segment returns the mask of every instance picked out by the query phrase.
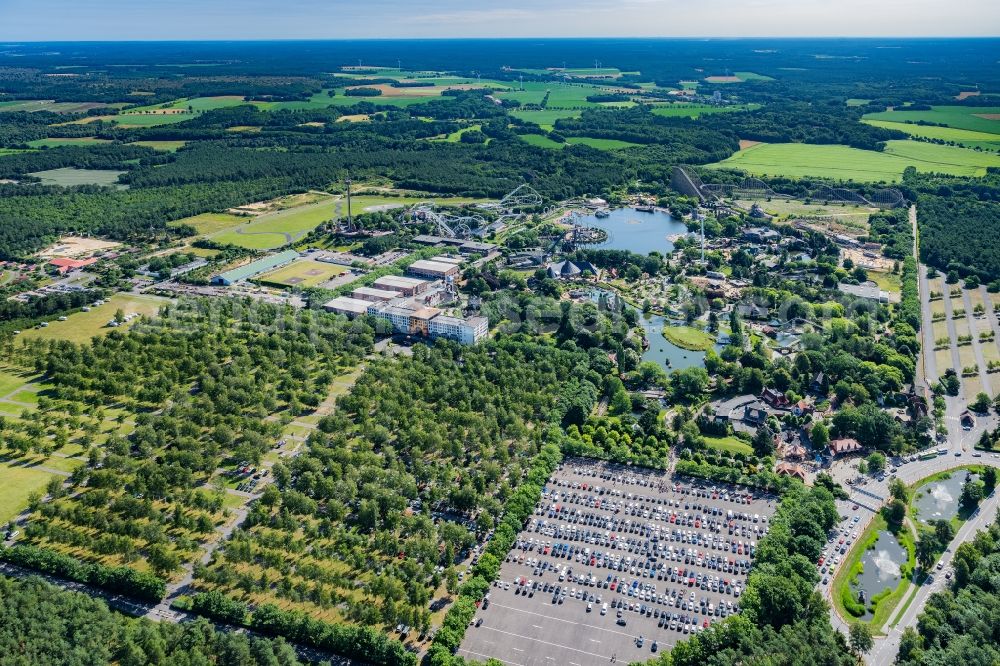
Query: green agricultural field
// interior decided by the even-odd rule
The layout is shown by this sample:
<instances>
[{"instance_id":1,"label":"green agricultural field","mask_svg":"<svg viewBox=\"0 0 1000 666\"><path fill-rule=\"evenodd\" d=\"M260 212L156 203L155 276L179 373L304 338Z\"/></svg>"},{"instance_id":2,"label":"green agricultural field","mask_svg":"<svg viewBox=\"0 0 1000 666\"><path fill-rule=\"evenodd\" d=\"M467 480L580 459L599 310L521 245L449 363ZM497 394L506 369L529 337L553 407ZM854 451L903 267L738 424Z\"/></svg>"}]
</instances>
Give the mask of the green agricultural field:
<instances>
[{"instance_id":1,"label":"green agricultural field","mask_svg":"<svg viewBox=\"0 0 1000 666\"><path fill-rule=\"evenodd\" d=\"M154 316L164 304L169 303L170 299L144 294L121 294L114 295L103 304L93 308L88 312L81 311L70 315L66 321L51 321L48 327L31 329L22 333L23 337L50 340L66 340L78 343L85 343L95 336L102 335L114 330L121 330L134 324L138 318L117 328L107 327L108 322L114 317L117 310L121 309L125 315L132 313L148 316Z\"/></svg>"},{"instance_id":2,"label":"green agricultural field","mask_svg":"<svg viewBox=\"0 0 1000 666\"><path fill-rule=\"evenodd\" d=\"M537 124L543 129L550 131L553 129L557 120L565 118L578 118L580 115L580 111L552 109L545 109L543 110L515 110L511 112L511 115L521 120Z\"/></svg>"},{"instance_id":3,"label":"green agricultural field","mask_svg":"<svg viewBox=\"0 0 1000 666\"><path fill-rule=\"evenodd\" d=\"M528 134L519 136L525 142L535 146L553 149L561 149L568 145L585 145L604 150L619 149L640 146L641 144L618 140L587 137L567 137L566 143L560 143L553 140L546 136L534 134Z\"/></svg>"},{"instance_id":4,"label":"green agricultural field","mask_svg":"<svg viewBox=\"0 0 1000 666\"><path fill-rule=\"evenodd\" d=\"M176 102L172 106L172 108L180 108L192 110L196 112L213 110L246 104L244 97L232 95L230 96L198 97Z\"/></svg>"},{"instance_id":5,"label":"green agricultural field","mask_svg":"<svg viewBox=\"0 0 1000 666\"><path fill-rule=\"evenodd\" d=\"M0 495L0 524L6 524L28 507L29 497L32 493L44 494L46 485L54 475L50 472L31 467L20 465L15 462L0 462L0 485L4 490Z\"/></svg>"},{"instance_id":6,"label":"green agricultural field","mask_svg":"<svg viewBox=\"0 0 1000 666\"><path fill-rule=\"evenodd\" d=\"M525 104L540 104L548 92L548 99L546 105L546 110L559 109L600 108L601 104L589 101L585 98L592 95L613 93L619 89L581 82L575 83L565 83L546 81L540 82L523 82L523 91L517 83L518 89L508 92L497 93L498 97L505 99L513 99Z\"/></svg>"},{"instance_id":7,"label":"green agricultural field","mask_svg":"<svg viewBox=\"0 0 1000 666\"><path fill-rule=\"evenodd\" d=\"M265 285L271 285L281 287L294 287L305 288L314 287L333 278L342 274L347 271L345 267L329 263L303 259L279 268L260 277L257 281Z\"/></svg>"},{"instance_id":8,"label":"green agricultural field","mask_svg":"<svg viewBox=\"0 0 1000 666\"><path fill-rule=\"evenodd\" d=\"M170 109L178 109L186 111L201 112L247 104L243 96L231 95L229 96L221 96L182 98L170 102L159 104L137 107L125 110L121 115L129 115L137 113L155 113Z\"/></svg>"},{"instance_id":9,"label":"green agricultural field","mask_svg":"<svg viewBox=\"0 0 1000 666\"><path fill-rule=\"evenodd\" d=\"M94 109L114 108L124 106L123 104L108 104L96 102L56 102L52 100L8 100L0 103L0 112L12 112L25 111L29 112L42 111L47 111L55 113L82 113Z\"/></svg>"},{"instance_id":10,"label":"green agricultural field","mask_svg":"<svg viewBox=\"0 0 1000 666\"><path fill-rule=\"evenodd\" d=\"M168 226L174 227L182 225L189 225L193 227L199 235L207 235L217 233L240 225L247 222L247 217L225 213L206 213L194 216L177 220L169 223Z\"/></svg>"},{"instance_id":11,"label":"green agricultural field","mask_svg":"<svg viewBox=\"0 0 1000 666\"><path fill-rule=\"evenodd\" d=\"M569 68L561 70L562 73L572 76L590 77L595 76L619 76L623 73L618 68L610 67L603 67L601 68Z\"/></svg>"},{"instance_id":12,"label":"green agricultural field","mask_svg":"<svg viewBox=\"0 0 1000 666\"><path fill-rule=\"evenodd\" d=\"M330 198L313 204L286 209L258 216L243 226L212 235L213 240L253 249L270 249L293 242L320 224L333 218L338 207L334 199Z\"/></svg>"},{"instance_id":13,"label":"green agricultural field","mask_svg":"<svg viewBox=\"0 0 1000 666\"><path fill-rule=\"evenodd\" d=\"M314 94L307 100L285 101L266 102L262 101L256 101L251 104L264 111L293 110L304 110L321 109L338 104L337 97L352 100L357 100L360 98L346 98L341 94L334 97L330 97L327 90L323 90Z\"/></svg>"},{"instance_id":14,"label":"green agricultural field","mask_svg":"<svg viewBox=\"0 0 1000 666\"><path fill-rule=\"evenodd\" d=\"M433 141L440 141L452 143L456 143L461 141L461 138L464 133L472 131L481 131L482 125L480 124L465 127L442 138L436 139L430 139Z\"/></svg>"},{"instance_id":15,"label":"green agricultural field","mask_svg":"<svg viewBox=\"0 0 1000 666\"><path fill-rule=\"evenodd\" d=\"M908 122L915 123L921 121L948 126L954 128L1000 135L1000 107L996 106L971 107L966 106L934 106L929 111L913 111L897 110L866 114L863 120L873 120L899 122L904 123Z\"/></svg>"},{"instance_id":16,"label":"green agricultural field","mask_svg":"<svg viewBox=\"0 0 1000 666\"><path fill-rule=\"evenodd\" d=\"M845 100L845 104L850 107L864 106L872 101L868 99L854 98L850 98Z\"/></svg>"},{"instance_id":17,"label":"green agricultural field","mask_svg":"<svg viewBox=\"0 0 1000 666\"><path fill-rule=\"evenodd\" d=\"M40 139L28 142L28 145L33 148L53 148L67 146L80 146L104 144L111 143L111 141L94 137L70 137L68 138L50 138Z\"/></svg>"},{"instance_id":18,"label":"green agricultural field","mask_svg":"<svg viewBox=\"0 0 1000 666\"><path fill-rule=\"evenodd\" d=\"M772 81L775 79L769 76L763 75L754 72L738 71L733 74L743 81Z\"/></svg>"},{"instance_id":19,"label":"green agricultural field","mask_svg":"<svg viewBox=\"0 0 1000 666\"><path fill-rule=\"evenodd\" d=\"M27 150L19 149L0 148L0 157L12 155L19 154L27 152L32 152Z\"/></svg>"},{"instance_id":20,"label":"green agricultural field","mask_svg":"<svg viewBox=\"0 0 1000 666\"><path fill-rule=\"evenodd\" d=\"M867 207L834 203L829 204L817 203L807 203L798 200L774 199L767 201L754 201L749 199L737 200L739 205L748 209L755 203L759 205L765 213L782 218L815 217L835 217L840 224L863 229L867 232L868 226L868 218L875 209Z\"/></svg>"},{"instance_id":21,"label":"green agricultural field","mask_svg":"<svg viewBox=\"0 0 1000 666\"><path fill-rule=\"evenodd\" d=\"M654 106L652 110L652 114L668 117L683 117L696 118L702 115L708 114L743 111L750 111L758 109L762 106L756 103L724 106L718 106L684 103L670 103Z\"/></svg>"},{"instance_id":22,"label":"green agricultural field","mask_svg":"<svg viewBox=\"0 0 1000 666\"><path fill-rule=\"evenodd\" d=\"M724 160L709 167L739 169L755 175L795 177L819 177L866 182L899 182L904 168L912 165L920 172L935 172L963 176L983 176L989 166L1000 166L1000 156L959 147L947 146L914 141L889 141L884 152L867 151L839 145L779 144L759 144L740 151Z\"/></svg>"},{"instance_id":23,"label":"green agricultural field","mask_svg":"<svg viewBox=\"0 0 1000 666\"><path fill-rule=\"evenodd\" d=\"M642 144L619 140L611 139L588 137L567 137L566 143L573 145L585 145L604 150L620 149L641 146Z\"/></svg>"},{"instance_id":24,"label":"green agricultural field","mask_svg":"<svg viewBox=\"0 0 1000 666\"><path fill-rule=\"evenodd\" d=\"M70 187L78 185L115 185L120 175L125 172L113 170L81 169L67 167L65 168L55 169L31 173L30 175L40 178L43 184Z\"/></svg>"},{"instance_id":25,"label":"green agricultural field","mask_svg":"<svg viewBox=\"0 0 1000 666\"><path fill-rule=\"evenodd\" d=\"M612 91L607 89L585 84L549 84L549 96L546 108L562 108L595 107L600 106L596 103L587 101L586 97L597 94L605 94Z\"/></svg>"},{"instance_id":26,"label":"green agricultural field","mask_svg":"<svg viewBox=\"0 0 1000 666\"><path fill-rule=\"evenodd\" d=\"M901 131L913 136L957 143L966 147L993 150L1000 150L1000 134L946 127L878 120L864 120L865 123L873 126Z\"/></svg>"},{"instance_id":27,"label":"green agricultural field","mask_svg":"<svg viewBox=\"0 0 1000 666\"><path fill-rule=\"evenodd\" d=\"M194 118L196 114L184 112L172 114L125 114L101 116L92 116L75 122L72 124L84 124L100 120L115 124L121 127L151 127L182 122Z\"/></svg>"},{"instance_id":28,"label":"green agricultural field","mask_svg":"<svg viewBox=\"0 0 1000 666\"><path fill-rule=\"evenodd\" d=\"M149 147L159 151L168 152L175 152L186 145L188 141L180 140L150 140L146 141L136 141L127 145L133 145Z\"/></svg>"},{"instance_id":29,"label":"green agricultural field","mask_svg":"<svg viewBox=\"0 0 1000 666\"><path fill-rule=\"evenodd\" d=\"M875 282L881 289L888 292L897 294L901 293L901 278L898 274L875 271L868 271L868 279Z\"/></svg>"},{"instance_id":30,"label":"green agricultural field","mask_svg":"<svg viewBox=\"0 0 1000 666\"><path fill-rule=\"evenodd\" d=\"M510 92L498 93L497 97L507 100L514 100L524 105L540 105L545 97L545 90L527 90L515 90Z\"/></svg>"}]
</instances>

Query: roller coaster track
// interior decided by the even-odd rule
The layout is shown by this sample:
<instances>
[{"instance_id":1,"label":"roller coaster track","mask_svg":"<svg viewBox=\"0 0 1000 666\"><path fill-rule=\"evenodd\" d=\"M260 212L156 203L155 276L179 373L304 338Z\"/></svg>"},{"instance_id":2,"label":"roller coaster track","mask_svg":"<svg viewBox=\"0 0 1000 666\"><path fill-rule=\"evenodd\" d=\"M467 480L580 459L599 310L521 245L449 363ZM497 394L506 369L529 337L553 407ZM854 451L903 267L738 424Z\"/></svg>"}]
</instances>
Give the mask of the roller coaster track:
<instances>
[{"instance_id":1,"label":"roller coaster track","mask_svg":"<svg viewBox=\"0 0 1000 666\"><path fill-rule=\"evenodd\" d=\"M522 184L506 195L498 202L479 204L478 209L497 214L495 222L489 223L481 216L473 214L459 215L435 210L433 203L423 203L404 213L402 220L404 224L417 224L431 221L436 225L438 234L445 237L468 238L477 233L481 235L490 226L519 219L526 214L528 209L535 208L543 204L544 200L540 194L528 184Z\"/></svg>"},{"instance_id":2,"label":"roller coaster track","mask_svg":"<svg viewBox=\"0 0 1000 666\"><path fill-rule=\"evenodd\" d=\"M906 199L899 190L893 188L870 191L866 196L857 191L842 187L834 187L821 183L812 185L806 194L798 195L785 194L774 191L764 180L749 176L736 183L703 183L695 172L681 167L676 167L674 182L678 182L697 191L698 195L705 200L718 200L724 198L735 198L756 199L765 198L806 199L830 202L845 203L882 208L891 208L904 205Z\"/></svg>"}]
</instances>

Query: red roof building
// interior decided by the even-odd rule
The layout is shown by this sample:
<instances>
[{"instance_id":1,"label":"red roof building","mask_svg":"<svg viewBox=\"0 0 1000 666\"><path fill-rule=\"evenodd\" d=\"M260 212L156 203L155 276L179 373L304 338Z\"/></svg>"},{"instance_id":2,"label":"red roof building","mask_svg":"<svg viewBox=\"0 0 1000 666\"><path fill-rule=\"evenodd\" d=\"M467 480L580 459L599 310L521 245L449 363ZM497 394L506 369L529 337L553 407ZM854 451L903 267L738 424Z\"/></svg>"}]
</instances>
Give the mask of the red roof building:
<instances>
[{"instance_id":1,"label":"red roof building","mask_svg":"<svg viewBox=\"0 0 1000 666\"><path fill-rule=\"evenodd\" d=\"M782 462L777 465L775 470L778 475L792 476L804 482L806 479L806 471L802 466L791 463Z\"/></svg>"},{"instance_id":2,"label":"red roof building","mask_svg":"<svg viewBox=\"0 0 1000 666\"><path fill-rule=\"evenodd\" d=\"M49 261L49 265L55 266L58 270L60 274L64 274L70 271L91 265L97 262L97 258L79 259L74 259L61 257L55 258Z\"/></svg>"},{"instance_id":3,"label":"red roof building","mask_svg":"<svg viewBox=\"0 0 1000 666\"><path fill-rule=\"evenodd\" d=\"M832 455L835 456L843 455L860 451L862 447L856 439L850 438L834 439L829 444Z\"/></svg>"}]
</instances>

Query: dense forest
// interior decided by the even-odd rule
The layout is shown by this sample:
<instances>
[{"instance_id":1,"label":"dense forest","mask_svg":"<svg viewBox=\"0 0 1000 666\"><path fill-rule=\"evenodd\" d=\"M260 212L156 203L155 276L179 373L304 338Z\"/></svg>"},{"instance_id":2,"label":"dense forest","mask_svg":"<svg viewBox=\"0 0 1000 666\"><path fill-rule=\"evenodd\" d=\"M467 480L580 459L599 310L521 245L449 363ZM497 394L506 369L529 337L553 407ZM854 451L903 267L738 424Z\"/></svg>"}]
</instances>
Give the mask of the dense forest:
<instances>
[{"instance_id":1,"label":"dense forest","mask_svg":"<svg viewBox=\"0 0 1000 666\"><path fill-rule=\"evenodd\" d=\"M868 150L881 150L885 141L892 139L904 139L908 136L902 132L874 127L860 122L861 112L834 102L824 106L802 103L785 102L779 106L765 108L745 113L710 114L703 122L706 126L731 132L743 139L772 143L793 142L820 144L840 144Z\"/></svg>"},{"instance_id":2,"label":"dense forest","mask_svg":"<svg viewBox=\"0 0 1000 666\"><path fill-rule=\"evenodd\" d=\"M921 231L920 255L923 261L944 271L956 271L963 276L977 276L982 282L995 283L1000 279L1000 201L982 201L958 194L940 195L922 193L918 198L918 219Z\"/></svg>"},{"instance_id":3,"label":"dense forest","mask_svg":"<svg viewBox=\"0 0 1000 666\"><path fill-rule=\"evenodd\" d=\"M661 155L668 158L672 163L694 163L699 164L718 161L727 157L738 149L738 134L727 128L721 131L706 127L698 121L681 118L668 118L656 115L648 107L638 106L630 109L620 110L585 110L580 118L559 120L556 124L556 131L565 137L582 136L619 140L643 144L655 144L662 150ZM735 116L744 114L720 114L728 116Z\"/></svg>"},{"instance_id":4,"label":"dense forest","mask_svg":"<svg viewBox=\"0 0 1000 666\"><path fill-rule=\"evenodd\" d=\"M81 593L64 591L37 578L22 580L0 577L0 663L12 666L96 666L116 664L120 666L192 666L196 664L213 664L217 666L297 666L301 664L294 650L280 638L273 640L226 631L217 631L205 620L181 624L162 623L128 618L109 610L105 602Z\"/></svg>"}]
</instances>

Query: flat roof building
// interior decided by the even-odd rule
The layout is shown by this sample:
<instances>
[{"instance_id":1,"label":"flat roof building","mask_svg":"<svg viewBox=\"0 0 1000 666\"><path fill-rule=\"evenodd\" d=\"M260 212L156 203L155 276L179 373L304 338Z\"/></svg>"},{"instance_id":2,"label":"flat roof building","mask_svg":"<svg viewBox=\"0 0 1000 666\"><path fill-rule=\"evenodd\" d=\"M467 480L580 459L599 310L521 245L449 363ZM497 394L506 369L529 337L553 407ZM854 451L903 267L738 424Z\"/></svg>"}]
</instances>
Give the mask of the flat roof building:
<instances>
[{"instance_id":1,"label":"flat roof building","mask_svg":"<svg viewBox=\"0 0 1000 666\"><path fill-rule=\"evenodd\" d=\"M396 333L434 338L445 338L469 345L474 344L486 336L488 332L488 320L483 317L465 319L442 315L440 309L425 306L410 300L400 298L389 302L367 303L367 314L375 318L388 322Z\"/></svg>"},{"instance_id":2,"label":"flat roof building","mask_svg":"<svg viewBox=\"0 0 1000 666\"><path fill-rule=\"evenodd\" d=\"M414 275L428 277L436 279L442 279L455 276L459 273L459 269L456 265L434 261L426 260L417 260L407 268L408 272Z\"/></svg>"},{"instance_id":3,"label":"flat roof building","mask_svg":"<svg viewBox=\"0 0 1000 666\"><path fill-rule=\"evenodd\" d=\"M211 284L228 286L241 281L249 279L278 267L289 263L300 257L299 253L294 250L287 250L267 256L245 265L219 274L211 279Z\"/></svg>"},{"instance_id":4,"label":"flat roof building","mask_svg":"<svg viewBox=\"0 0 1000 666\"><path fill-rule=\"evenodd\" d=\"M370 287L358 287L352 291L352 297L358 300L372 302L388 301L399 297L399 293L395 291Z\"/></svg>"},{"instance_id":5,"label":"flat roof building","mask_svg":"<svg viewBox=\"0 0 1000 666\"><path fill-rule=\"evenodd\" d=\"M396 276L384 276L375 280L372 284L373 287L384 290L394 291L405 296L412 296L423 292L431 285L428 281L410 277Z\"/></svg>"},{"instance_id":6,"label":"flat roof building","mask_svg":"<svg viewBox=\"0 0 1000 666\"><path fill-rule=\"evenodd\" d=\"M376 318L388 321L396 332L409 335L422 335L429 338L429 321L440 313L440 309L424 306L401 298L390 302L374 303L368 303L367 313Z\"/></svg>"},{"instance_id":7,"label":"flat roof building","mask_svg":"<svg viewBox=\"0 0 1000 666\"><path fill-rule=\"evenodd\" d=\"M349 297L342 296L333 299L323 305L324 309L328 312L345 315L352 318L366 313L371 302Z\"/></svg>"},{"instance_id":8,"label":"flat roof building","mask_svg":"<svg viewBox=\"0 0 1000 666\"><path fill-rule=\"evenodd\" d=\"M465 262L463 258L449 255L438 255L431 258L430 261L455 265L460 265Z\"/></svg>"},{"instance_id":9,"label":"flat roof building","mask_svg":"<svg viewBox=\"0 0 1000 666\"><path fill-rule=\"evenodd\" d=\"M459 251L463 254L487 254L498 247L494 244L474 241L468 241L463 243L459 247Z\"/></svg>"},{"instance_id":10,"label":"flat roof building","mask_svg":"<svg viewBox=\"0 0 1000 666\"><path fill-rule=\"evenodd\" d=\"M429 325L429 333L432 338L439 337L453 340L466 345L474 344L485 337L488 332L488 320L484 317L474 317L466 319L440 315L430 320Z\"/></svg>"},{"instance_id":11,"label":"flat roof building","mask_svg":"<svg viewBox=\"0 0 1000 666\"><path fill-rule=\"evenodd\" d=\"M884 303L889 302L889 292L880 289L877 283L869 281L856 285L841 283L838 284L838 289L843 293L863 299Z\"/></svg>"},{"instance_id":12,"label":"flat roof building","mask_svg":"<svg viewBox=\"0 0 1000 666\"><path fill-rule=\"evenodd\" d=\"M429 245L436 245L445 242L447 238L434 235L419 234L413 237L412 242Z\"/></svg>"}]
</instances>

